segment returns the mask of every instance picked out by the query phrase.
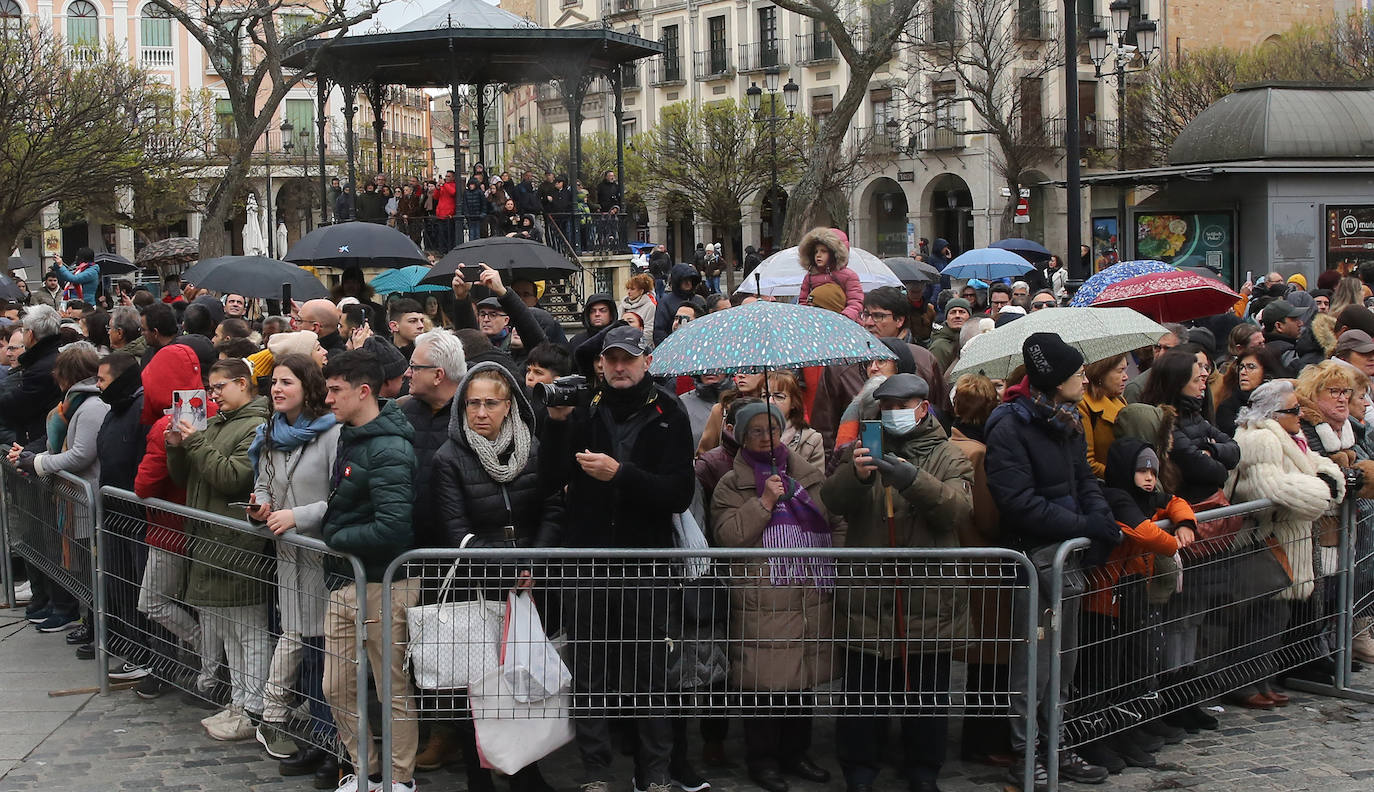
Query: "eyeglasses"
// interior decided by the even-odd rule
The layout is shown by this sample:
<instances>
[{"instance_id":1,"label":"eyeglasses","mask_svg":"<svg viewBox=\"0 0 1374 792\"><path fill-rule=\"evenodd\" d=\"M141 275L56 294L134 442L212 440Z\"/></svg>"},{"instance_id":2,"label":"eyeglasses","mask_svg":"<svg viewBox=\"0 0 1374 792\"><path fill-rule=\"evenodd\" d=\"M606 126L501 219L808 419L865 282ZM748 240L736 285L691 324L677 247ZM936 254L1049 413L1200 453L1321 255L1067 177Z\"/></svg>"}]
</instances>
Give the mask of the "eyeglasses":
<instances>
[{"instance_id":1,"label":"eyeglasses","mask_svg":"<svg viewBox=\"0 0 1374 792\"><path fill-rule=\"evenodd\" d=\"M417 370L438 369L441 367L437 365L419 364L412 363L408 365L407 370Z\"/></svg>"},{"instance_id":2,"label":"eyeglasses","mask_svg":"<svg viewBox=\"0 0 1374 792\"><path fill-rule=\"evenodd\" d=\"M745 432L745 437L748 439L760 439L769 436L770 432L769 428L754 427L749 429ZM778 435L778 430L774 428L770 431L774 435Z\"/></svg>"},{"instance_id":3,"label":"eyeglasses","mask_svg":"<svg viewBox=\"0 0 1374 792\"><path fill-rule=\"evenodd\" d=\"M1238 366L1239 371L1256 371L1261 370L1262 366L1256 363L1243 363Z\"/></svg>"},{"instance_id":4,"label":"eyeglasses","mask_svg":"<svg viewBox=\"0 0 1374 792\"><path fill-rule=\"evenodd\" d=\"M484 320L490 320L507 316L507 314L495 312L485 312L479 312L478 318Z\"/></svg>"},{"instance_id":5,"label":"eyeglasses","mask_svg":"<svg viewBox=\"0 0 1374 792\"><path fill-rule=\"evenodd\" d=\"M1009 304L1010 300L1004 299L1000 300L996 299L992 299L991 302L992 305L1005 305Z\"/></svg>"},{"instance_id":6,"label":"eyeglasses","mask_svg":"<svg viewBox=\"0 0 1374 792\"><path fill-rule=\"evenodd\" d=\"M207 393L209 394L216 395L222 392L225 387L242 378L236 378L222 383L212 383L207 385Z\"/></svg>"},{"instance_id":7,"label":"eyeglasses","mask_svg":"<svg viewBox=\"0 0 1374 792\"><path fill-rule=\"evenodd\" d=\"M1157 343L1153 345L1153 349L1157 352L1166 351L1174 348L1177 345L1165 345Z\"/></svg>"},{"instance_id":8,"label":"eyeglasses","mask_svg":"<svg viewBox=\"0 0 1374 792\"><path fill-rule=\"evenodd\" d=\"M686 323L692 320L692 317L685 315L678 314L674 316L673 323Z\"/></svg>"},{"instance_id":9,"label":"eyeglasses","mask_svg":"<svg viewBox=\"0 0 1374 792\"><path fill-rule=\"evenodd\" d=\"M1300 414L1301 407L1296 405L1292 408L1273 410L1275 415L1285 415L1296 416Z\"/></svg>"},{"instance_id":10,"label":"eyeglasses","mask_svg":"<svg viewBox=\"0 0 1374 792\"><path fill-rule=\"evenodd\" d=\"M1353 396L1353 389L1347 388L1326 388L1327 393L1331 398L1336 399L1344 398L1348 400Z\"/></svg>"},{"instance_id":11,"label":"eyeglasses","mask_svg":"<svg viewBox=\"0 0 1374 792\"><path fill-rule=\"evenodd\" d=\"M512 401L508 398L506 399L469 399L464 401L465 407L468 411L476 412L480 411L493 412L500 408L504 404Z\"/></svg>"},{"instance_id":12,"label":"eyeglasses","mask_svg":"<svg viewBox=\"0 0 1374 792\"><path fill-rule=\"evenodd\" d=\"M1055 301L1040 301L1032 303L1032 308L1035 310L1050 308L1055 305Z\"/></svg>"},{"instance_id":13,"label":"eyeglasses","mask_svg":"<svg viewBox=\"0 0 1374 792\"><path fill-rule=\"evenodd\" d=\"M859 315L861 319L870 319L874 321L887 321L893 318L894 314L890 312L878 312L862 311Z\"/></svg>"}]
</instances>

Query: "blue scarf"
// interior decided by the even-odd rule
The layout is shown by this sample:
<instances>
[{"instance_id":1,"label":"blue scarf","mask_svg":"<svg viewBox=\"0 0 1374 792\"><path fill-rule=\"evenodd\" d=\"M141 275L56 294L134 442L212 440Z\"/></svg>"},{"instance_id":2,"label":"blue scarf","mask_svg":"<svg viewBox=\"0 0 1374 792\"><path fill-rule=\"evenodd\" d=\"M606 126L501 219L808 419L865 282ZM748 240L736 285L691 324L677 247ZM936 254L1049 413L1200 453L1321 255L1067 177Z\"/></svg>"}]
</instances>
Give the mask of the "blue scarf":
<instances>
[{"instance_id":1,"label":"blue scarf","mask_svg":"<svg viewBox=\"0 0 1374 792\"><path fill-rule=\"evenodd\" d=\"M271 431L271 449L284 451L289 453L309 443L335 425L336 419L332 413L328 412L310 421L304 413L300 414L294 424L289 424L282 413L273 413L268 423L257 427L254 438L248 451L249 457L254 470L258 470L261 453L265 443L265 432L269 426Z\"/></svg>"}]
</instances>

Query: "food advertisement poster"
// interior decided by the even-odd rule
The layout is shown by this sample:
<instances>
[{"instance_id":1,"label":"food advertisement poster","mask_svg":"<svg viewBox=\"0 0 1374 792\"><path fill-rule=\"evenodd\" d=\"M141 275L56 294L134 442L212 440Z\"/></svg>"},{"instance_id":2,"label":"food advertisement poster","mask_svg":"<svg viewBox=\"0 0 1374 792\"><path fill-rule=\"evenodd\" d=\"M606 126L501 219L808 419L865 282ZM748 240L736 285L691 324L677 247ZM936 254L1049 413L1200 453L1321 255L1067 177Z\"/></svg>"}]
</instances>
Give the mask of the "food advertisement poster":
<instances>
[{"instance_id":1,"label":"food advertisement poster","mask_svg":"<svg viewBox=\"0 0 1374 792\"><path fill-rule=\"evenodd\" d=\"M1218 274L1224 282L1235 283L1234 265L1236 254L1235 220L1232 213L1181 212L1169 214L1138 214L1134 217L1136 228L1136 258L1158 260L1181 267L1205 267Z\"/></svg>"}]
</instances>

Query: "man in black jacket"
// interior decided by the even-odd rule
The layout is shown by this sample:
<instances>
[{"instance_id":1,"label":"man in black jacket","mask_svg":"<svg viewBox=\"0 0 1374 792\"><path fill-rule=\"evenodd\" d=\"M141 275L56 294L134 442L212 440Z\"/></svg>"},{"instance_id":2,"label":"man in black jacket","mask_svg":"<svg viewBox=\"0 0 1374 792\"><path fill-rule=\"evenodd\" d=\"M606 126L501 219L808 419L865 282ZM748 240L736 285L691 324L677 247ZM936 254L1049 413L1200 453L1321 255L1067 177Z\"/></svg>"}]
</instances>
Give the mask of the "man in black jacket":
<instances>
[{"instance_id":1,"label":"man in black jacket","mask_svg":"<svg viewBox=\"0 0 1374 792\"><path fill-rule=\"evenodd\" d=\"M541 435L540 477L552 491L566 487L565 544L577 547L630 548L666 548L674 545L673 515L688 508L695 490L689 419L671 393L656 386L648 375L651 359L642 330L626 326L609 330L601 356L605 383L577 407L551 407ZM669 664L668 593L656 579L668 575L658 564L602 560L577 564L567 575L564 622L570 633L571 666L578 694L632 695L636 703L655 703L650 693L666 688L665 671ZM639 790L665 790L670 779L669 759L673 746L671 721L661 716L636 720L638 744L634 783ZM614 751L606 718L585 717L574 720L584 768L584 790L603 792L608 788Z\"/></svg>"},{"instance_id":2,"label":"man in black jacket","mask_svg":"<svg viewBox=\"0 0 1374 792\"><path fill-rule=\"evenodd\" d=\"M655 312L654 325L654 344L659 345L673 331L673 317L681 305L692 300L702 277L693 265L684 262L676 265L670 270L669 290L660 300Z\"/></svg>"},{"instance_id":3,"label":"man in black jacket","mask_svg":"<svg viewBox=\"0 0 1374 792\"><path fill-rule=\"evenodd\" d=\"M1301 336L1303 327L1301 318L1306 311L1282 299L1275 299L1261 310L1261 326L1264 333L1266 345L1271 353L1275 354L1287 370L1287 377L1297 377L1301 368L1296 347L1297 340Z\"/></svg>"},{"instance_id":4,"label":"man in black jacket","mask_svg":"<svg viewBox=\"0 0 1374 792\"><path fill-rule=\"evenodd\" d=\"M622 203L622 190L614 170L607 170L604 175L603 181L598 184L596 191L598 208L600 212L605 213L610 212L613 207L620 207Z\"/></svg>"},{"instance_id":5,"label":"man in black jacket","mask_svg":"<svg viewBox=\"0 0 1374 792\"><path fill-rule=\"evenodd\" d=\"M443 547L440 527L436 524L433 497L430 487L431 461L435 452L446 442L453 398L467 370L462 344L454 334L444 329L435 329L420 335L416 340L410 363L410 397L400 408L415 430L414 448L418 464L414 485L416 495L413 522L417 547Z\"/></svg>"},{"instance_id":6,"label":"man in black jacket","mask_svg":"<svg viewBox=\"0 0 1374 792\"><path fill-rule=\"evenodd\" d=\"M597 293L589 296L582 310L582 323L584 330L573 337L569 344L569 349L575 357L578 348L592 336L602 331L619 318L616 302L611 295L604 293Z\"/></svg>"},{"instance_id":7,"label":"man in black jacket","mask_svg":"<svg viewBox=\"0 0 1374 792\"><path fill-rule=\"evenodd\" d=\"M1094 542L1093 554L1101 558L1121 540L1120 530L1087 461L1084 432L1077 409L1086 385L1082 354L1054 333L1032 333L1022 345L1027 379L1008 389L1004 402L987 420L985 470L989 490L1002 516L1002 534L1011 539L1012 548L1026 553L1036 565L1041 580L1039 613L1049 612L1049 584L1053 557L1061 542L1085 536ZM1063 692L1066 698L1074 675L1081 597L1065 596L1062 609ZM1108 769L1088 763L1074 752L1062 749L1058 757L1060 775L1084 783L1101 783L1108 776ZM1045 727L1052 699L1048 696L1050 640L1037 640L1037 698L1041 728ZM1019 755L1036 747L1027 745L1025 698L1012 697L1011 746ZM1013 648L1011 690L1026 690L1024 643ZM1049 784L1043 758L1036 756L1035 792ZM1025 614L1030 606L1024 590L1018 590L1014 613ZM1014 763L1009 772L1012 782L1021 782L1022 766ZM1054 625L1046 624L1042 627L1047 635Z\"/></svg>"},{"instance_id":8,"label":"man in black jacket","mask_svg":"<svg viewBox=\"0 0 1374 792\"><path fill-rule=\"evenodd\" d=\"M0 391L0 420L12 430L18 443L23 447L46 436L45 420L49 411L62 400L62 392L52 375L59 344L60 319L55 309L45 304L27 308L23 316L25 352L19 355L16 368L11 370L9 378L18 378L18 384Z\"/></svg>"}]
</instances>

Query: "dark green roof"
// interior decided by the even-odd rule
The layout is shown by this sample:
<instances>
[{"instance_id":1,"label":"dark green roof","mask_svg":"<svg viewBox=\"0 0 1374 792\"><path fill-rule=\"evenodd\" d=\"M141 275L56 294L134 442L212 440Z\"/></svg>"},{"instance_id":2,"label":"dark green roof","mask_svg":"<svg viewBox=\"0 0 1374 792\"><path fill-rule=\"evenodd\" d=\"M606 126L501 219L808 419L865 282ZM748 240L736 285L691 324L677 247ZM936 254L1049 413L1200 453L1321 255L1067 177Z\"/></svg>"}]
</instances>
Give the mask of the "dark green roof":
<instances>
[{"instance_id":1,"label":"dark green roof","mask_svg":"<svg viewBox=\"0 0 1374 792\"><path fill-rule=\"evenodd\" d=\"M1172 165L1270 159L1374 158L1374 89L1367 85L1339 87L1284 83L1264 83L1242 86L1210 106L1187 124L1170 149L1167 161Z\"/></svg>"}]
</instances>

